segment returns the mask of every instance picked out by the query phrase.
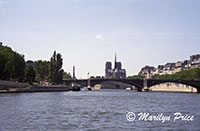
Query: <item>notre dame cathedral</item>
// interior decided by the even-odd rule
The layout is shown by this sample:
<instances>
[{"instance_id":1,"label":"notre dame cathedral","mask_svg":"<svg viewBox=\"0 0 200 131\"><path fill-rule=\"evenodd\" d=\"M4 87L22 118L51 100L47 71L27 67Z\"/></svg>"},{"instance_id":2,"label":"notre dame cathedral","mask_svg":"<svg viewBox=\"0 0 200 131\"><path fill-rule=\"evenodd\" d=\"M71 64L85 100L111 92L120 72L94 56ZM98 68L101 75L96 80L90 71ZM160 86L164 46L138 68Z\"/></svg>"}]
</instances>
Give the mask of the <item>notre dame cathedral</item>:
<instances>
[{"instance_id":1,"label":"notre dame cathedral","mask_svg":"<svg viewBox=\"0 0 200 131\"><path fill-rule=\"evenodd\" d=\"M121 62L117 62L117 58L115 53L115 56L114 69L112 69L112 63L110 62L106 62L105 67L105 78L118 79L122 79L126 78L126 70L124 69L122 69L122 65Z\"/></svg>"}]
</instances>

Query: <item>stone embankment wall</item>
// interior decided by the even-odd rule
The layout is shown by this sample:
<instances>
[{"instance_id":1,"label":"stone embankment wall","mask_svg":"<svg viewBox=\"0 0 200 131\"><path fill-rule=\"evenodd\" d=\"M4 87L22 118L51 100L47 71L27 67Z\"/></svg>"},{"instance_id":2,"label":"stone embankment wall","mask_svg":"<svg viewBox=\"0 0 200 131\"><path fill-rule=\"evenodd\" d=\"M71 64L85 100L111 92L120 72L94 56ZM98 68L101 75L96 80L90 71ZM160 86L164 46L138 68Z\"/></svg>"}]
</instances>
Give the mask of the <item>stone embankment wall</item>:
<instances>
[{"instance_id":1,"label":"stone embankment wall","mask_svg":"<svg viewBox=\"0 0 200 131\"><path fill-rule=\"evenodd\" d=\"M0 80L0 89L11 88L23 88L30 87L30 84L24 83L15 82L9 81Z\"/></svg>"},{"instance_id":2,"label":"stone embankment wall","mask_svg":"<svg viewBox=\"0 0 200 131\"><path fill-rule=\"evenodd\" d=\"M68 91L71 89L67 86L60 85L56 86L31 86L31 85L26 83L22 83L7 81L0 80L0 93L10 93L25 92L53 92L64 91Z\"/></svg>"}]
</instances>

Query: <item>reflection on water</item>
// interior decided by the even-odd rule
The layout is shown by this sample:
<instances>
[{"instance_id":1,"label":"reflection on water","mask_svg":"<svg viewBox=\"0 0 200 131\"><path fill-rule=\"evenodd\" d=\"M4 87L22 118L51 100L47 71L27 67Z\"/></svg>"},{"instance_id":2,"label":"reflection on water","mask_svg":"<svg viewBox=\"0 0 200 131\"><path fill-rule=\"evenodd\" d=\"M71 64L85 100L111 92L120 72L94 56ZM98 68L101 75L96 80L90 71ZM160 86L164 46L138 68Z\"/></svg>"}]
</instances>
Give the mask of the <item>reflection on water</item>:
<instances>
[{"instance_id":1,"label":"reflection on water","mask_svg":"<svg viewBox=\"0 0 200 131\"><path fill-rule=\"evenodd\" d=\"M164 130L172 129L177 130L181 129L188 130L196 130L200 129L199 121L200 123L200 106L199 102L200 98L200 94L186 93L177 93L155 92L139 92L120 90L98 90L96 91L66 92L42 93L28 93L6 94L0 94L0 131L21 130L95 130ZM180 112L184 114L194 115L195 117L194 121L190 122L180 121L172 122L174 121L168 121L164 123L157 121L135 121L131 122L127 121L126 116L127 112L133 112L137 113L142 112L147 112L153 114L158 114L163 113L167 115L172 115L176 112Z\"/></svg>"}]
</instances>

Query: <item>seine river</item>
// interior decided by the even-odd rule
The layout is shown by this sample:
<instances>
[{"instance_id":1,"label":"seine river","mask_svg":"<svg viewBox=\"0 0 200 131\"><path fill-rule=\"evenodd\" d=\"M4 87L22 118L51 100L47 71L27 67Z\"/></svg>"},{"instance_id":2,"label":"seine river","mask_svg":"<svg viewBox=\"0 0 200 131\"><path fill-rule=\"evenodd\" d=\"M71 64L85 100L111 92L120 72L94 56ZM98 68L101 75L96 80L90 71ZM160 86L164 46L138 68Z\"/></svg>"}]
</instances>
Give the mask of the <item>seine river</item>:
<instances>
[{"instance_id":1,"label":"seine river","mask_svg":"<svg viewBox=\"0 0 200 131\"><path fill-rule=\"evenodd\" d=\"M113 131L124 130L165 130L200 130L200 94L190 93L178 93L156 92L140 92L120 90L96 90L96 91L66 92L38 93L27 93L5 94L0 94L0 131L18 131L29 130L38 131L73 130L71 131L78 130L84 131L91 130L109 130ZM139 114L144 113L149 114L149 116L144 119L139 119ZM132 113L128 122L127 117L128 112ZM174 121L175 113L180 113L176 120ZM171 119L169 119L164 121L160 120L165 116ZM181 119L187 117L187 119ZM188 118L194 118L192 120ZM135 116L134 118L133 112Z\"/></svg>"}]
</instances>

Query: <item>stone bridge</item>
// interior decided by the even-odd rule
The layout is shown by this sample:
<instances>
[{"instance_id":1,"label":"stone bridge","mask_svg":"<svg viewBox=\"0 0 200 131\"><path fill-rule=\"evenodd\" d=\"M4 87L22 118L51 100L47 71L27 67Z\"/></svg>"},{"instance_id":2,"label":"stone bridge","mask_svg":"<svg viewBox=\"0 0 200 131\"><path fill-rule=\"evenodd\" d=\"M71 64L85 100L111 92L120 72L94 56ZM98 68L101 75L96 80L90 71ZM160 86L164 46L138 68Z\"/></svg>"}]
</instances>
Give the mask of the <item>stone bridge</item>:
<instances>
[{"instance_id":1,"label":"stone bridge","mask_svg":"<svg viewBox=\"0 0 200 131\"><path fill-rule=\"evenodd\" d=\"M147 88L149 89L152 86L168 82L177 83L187 85L193 87L197 89L197 93L200 93L200 80L190 80L174 79L106 79L100 78L102 79L75 79L63 80L63 83L67 85L71 85L69 84L74 83L79 84L85 86L89 86L87 85L93 86L97 84L102 84L100 83L107 82L116 81L129 84L134 86L136 87L138 91L142 91L142 89L146 87Z\"/></svg>"}]
</instances>

